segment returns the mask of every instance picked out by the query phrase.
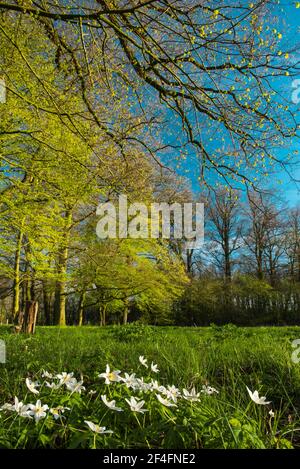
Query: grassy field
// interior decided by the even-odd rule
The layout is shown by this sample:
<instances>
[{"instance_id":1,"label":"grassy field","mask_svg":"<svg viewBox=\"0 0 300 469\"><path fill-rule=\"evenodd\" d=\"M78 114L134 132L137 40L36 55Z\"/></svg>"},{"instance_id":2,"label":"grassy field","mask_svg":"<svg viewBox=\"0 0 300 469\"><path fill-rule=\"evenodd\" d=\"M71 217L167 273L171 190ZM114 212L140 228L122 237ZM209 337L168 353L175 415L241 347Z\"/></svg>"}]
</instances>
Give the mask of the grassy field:
<instances>
[{"instance_id":1,"label":"grassy field","mask_svg":"<svg viewBox=\"0 0 300 469\"><path fill-rule=\"evenodd\" d=\"M7 364L0 364L0 404L13 404L15 395L25 404L35 404L37 399L48 405L47 416L38 420L33 413L29 419L8 408L0 411L0 447L27 448L42 447L63 448L89 448L93 447L120 448L279 448L300 447L300 365L292 362L292 340L300 338L300 327L272 328L239 328L232 326L200 328L155 327L130 325L123 327L70 327L64 328L38 327L35 336L15 335L5 326L0 327L0 338L6 342ZM134 389L120 382L105 383L98 375L104 372L108 363L112 370L121 370L121 375L134 373L148 382L152 379L160 381L156 389ZM62 386L50 390L44 383L52 378L42 377L42 369L50 373L73 372L81 386L86 387L80 393ZM185 399L176 391L173 400L161 390L174 384L180 391L184 388L190 392L194 386L201 400ZM256 390L272 402L268 405L258 405L250 399L246 386L252 391ZM144 400L145 413L132 411L129 402L132 395ZM144 356L148 361L158 365L159 374L140 364L139 356ZM119 412L108 408L101 398L103 394L123 409ZM26 377L39 382L38 394L29 390L25 383ZM114 432L105 434L102 429L90 429L86 421L104 426ZM54 417L49 410L58 406L67 407L62 415ZM205 385L213 386L219 393L208 394ZM157 397L161 393L162 399L168 397L165 402ZM272 409L274 416L269 414Z\"/></svg>"}]
</instances>

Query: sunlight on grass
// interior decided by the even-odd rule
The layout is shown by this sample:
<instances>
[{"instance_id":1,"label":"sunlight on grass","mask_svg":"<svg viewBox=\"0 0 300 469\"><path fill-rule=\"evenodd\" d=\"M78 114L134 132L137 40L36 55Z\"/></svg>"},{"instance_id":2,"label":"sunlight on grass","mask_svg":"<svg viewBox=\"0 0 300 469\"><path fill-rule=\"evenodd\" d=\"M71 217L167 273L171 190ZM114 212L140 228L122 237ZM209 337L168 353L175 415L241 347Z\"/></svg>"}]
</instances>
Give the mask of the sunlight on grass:
<instances>
[{"instance_id":1,"label":"sunlight on grass","mask_svg":"<svg viewBox=\"0 0 300 469\"><path fill-rule=\"evenodd\" d=\"M1 327L1 336L7 343L7 363L0 368L0 402L3 407L0 413L0 447L28 448L37 447L132 448L281 448L298 447L300 371L298 366L291 361L291 342L299 333L297 327L281 328L237 328L233 326L202 328L153 328L149 326L129 326L125 336L122 327L47 328L39 327L35 336L20 336L9 334L7 328Z\"/></svg>"}]
</instances>

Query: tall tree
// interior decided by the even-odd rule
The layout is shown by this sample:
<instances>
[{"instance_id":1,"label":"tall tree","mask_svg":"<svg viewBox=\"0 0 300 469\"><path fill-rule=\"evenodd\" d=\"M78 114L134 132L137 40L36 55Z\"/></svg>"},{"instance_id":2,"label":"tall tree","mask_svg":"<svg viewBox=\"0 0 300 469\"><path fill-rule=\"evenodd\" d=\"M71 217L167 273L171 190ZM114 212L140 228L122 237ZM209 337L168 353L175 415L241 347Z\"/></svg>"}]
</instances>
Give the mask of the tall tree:
<instances>
[{"instance_id":1,"label":"tall tree","mask_svg":"<svg viewBox=\"0 0 300 469\"><path fill-rule=\"evenodd\" d=\"M241 247L242 226L239 211L239 194L231 189L221 188L212 192L206 199L206 206L207 218L206 225L209 247L209 255L213 260L215 264L222 273L227 281L231 280L235 254Z\"/></svg>"}]
</instances>

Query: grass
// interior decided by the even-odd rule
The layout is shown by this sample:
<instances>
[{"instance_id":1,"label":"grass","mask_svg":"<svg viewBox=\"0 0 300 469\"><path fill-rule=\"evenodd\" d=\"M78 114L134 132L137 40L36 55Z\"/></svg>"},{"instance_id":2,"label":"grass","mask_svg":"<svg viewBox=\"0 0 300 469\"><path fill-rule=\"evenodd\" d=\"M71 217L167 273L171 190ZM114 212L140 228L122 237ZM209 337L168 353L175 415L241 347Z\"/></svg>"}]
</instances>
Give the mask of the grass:
<instances>
[{"instance_id":1,"label":"grass","mask_svg":"<svg viewBox=\"0 0 300 469\"><path fill-rule=\"evenodd\" d=\"M0 326L0 338L6 342L7 364L0 364L0 405L13 401L14 395L27 402L35 402L35 398L26 388L24 381L27 376L39 377L42 369L55 373L63 371L74 372L78 378L82 374L87 391L81 395L54 395L60 404L71 406L71 414L58 424L40 422L36 424L28 419L0 412L0 447L89 447L218 448L271 448L300 447L300 365L292 362L292 340L300 338L300 327L284 327L238 328L234 326L199 328L157 327L130 325L123 327L68 327L64 328L48 327L38 327L35 336L15 335L10 333L10 327ZM149 397L142 396L150 410L148 414L138 415L127 412L117 413L105 412L99 394L106 392L119 403L131 394L116 383L106 387L96 374L104 371L107 363L114 369L146 375L148 371L138 361L140 354L157 364L160 370L158 378L162 385L173 384L179 388L200 390L205 383L218 389L220 394L211 396L201 395L201 401L193 404L183 402L175 409L158 405L153 394ZM100 422L115 431L111 436L91 434L84 424L84 419ZM271 400L271 406L258 406L250 400L246 386ZM86 398L89 389L96 389L97 393L92 398ZM268 412L272 408L276 416L271 420ZM45 394L43 401L49 397Z\"/></svg>"}]
</instances>

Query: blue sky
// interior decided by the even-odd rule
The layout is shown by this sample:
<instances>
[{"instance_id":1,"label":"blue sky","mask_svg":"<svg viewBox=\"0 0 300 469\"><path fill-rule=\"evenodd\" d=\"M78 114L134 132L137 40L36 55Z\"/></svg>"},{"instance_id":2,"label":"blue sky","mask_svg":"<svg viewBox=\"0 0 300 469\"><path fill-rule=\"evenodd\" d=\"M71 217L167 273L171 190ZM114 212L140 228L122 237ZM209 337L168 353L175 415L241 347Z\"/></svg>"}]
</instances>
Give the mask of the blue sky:
<instances>
[{"instance_id":1,"label":"blue sky","mask_svg":"<svg viewBox=\"0 0 300 469\"><path fill-rule=\"evenodd\" d=\"M291 178L286 171L277 167L275 172L270 173L269 177L264 178L263 187L275 189L286 201L288 205L294 206L300 203L300 140L296 137L288 142L285 147L279 150L281 156L288 158L288 154L294 154L295 150L299 151L299 156L294 156L294 160L299 163L289 168ZM280 1L276 16L270 18L270 22L283 34L282 45L282 51L288 51L292 62L300 61L300 50L297 46L299 42L300 20L300 8L296 8L296 3ZM164 160L176 167L177 172L185 176L190 180L193 190L197 192L201 190L198 178L199 174L199 163L194 151L191 147L189 147L185 159L180 158L177 164L171 163L171 155L169 160ZM293 90L293 83L298 77L288 77L282 77L277 79L275 87L278 91L285 99L290 108L294 113L297 121L300 122L300 102L296 105L292 102ZM174 120L174 116L170 117L168 137L174 137L173 141L179 138L180 132L180 123ZM299 180L298 184L291 179ZM299 71L299 82L300 84L300 69Z\"/></svg>"},{"instance_id":2,"label":"blue sky","mask_svg":"<svg viewBox=\"0 0 300 469\"><path fill-rule=\"evenodd\" d=\"M279 11L279 17L282 18L282 23L285 28L282 33L285 34L287 47L292 51L291 56L292 60L296 60L300 61L300 49L296 46L299 44L300 20L300 9L295 8L295 3L292 5L287 2L281 1ZM283 182L282 187L285 197L290 205L300 204L300 141L295 138L291 143L290 147L285 149L287 153L297 150L299 151L298 164L291 169L292 176L299 181L298 184L290 180L287 174L282 171L279 171L278 176ZM280 84L283 93L290 97L291 102L294 89L292 84L295 79L300 79L300 70L299 73L299 77L295 78L283 78ZM300 122L300 103L294 107L294 109L298 122Z\"/></svg>"}]
</instances>

